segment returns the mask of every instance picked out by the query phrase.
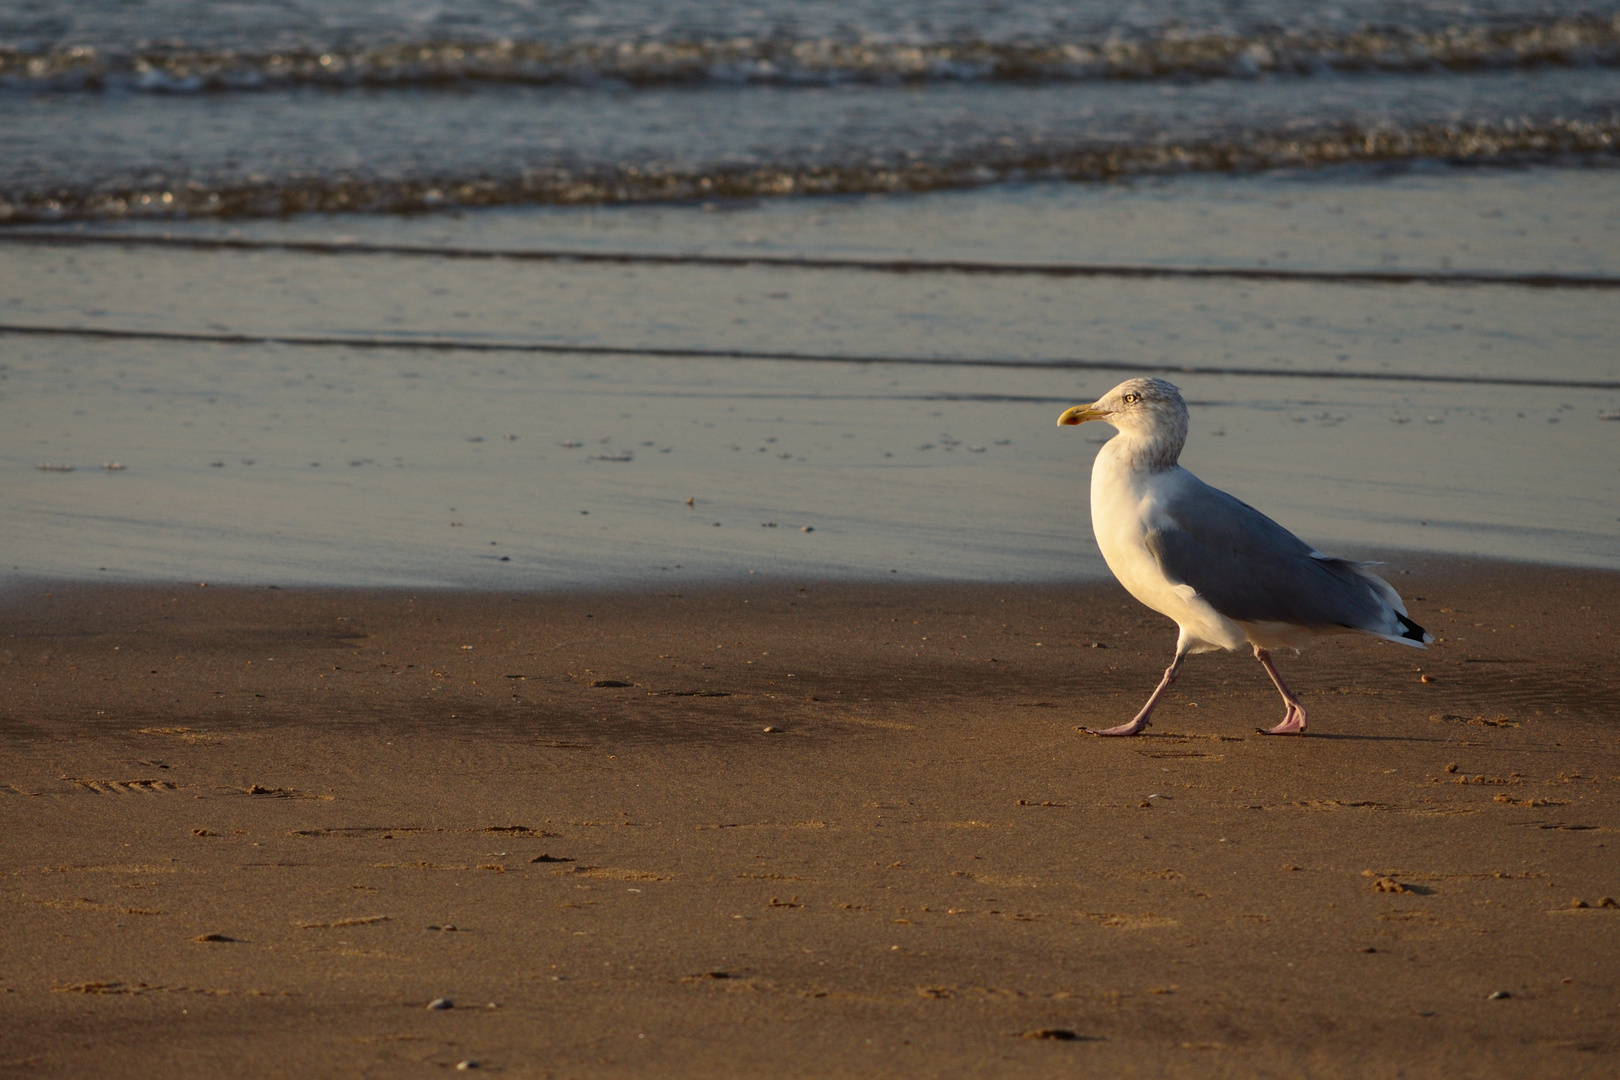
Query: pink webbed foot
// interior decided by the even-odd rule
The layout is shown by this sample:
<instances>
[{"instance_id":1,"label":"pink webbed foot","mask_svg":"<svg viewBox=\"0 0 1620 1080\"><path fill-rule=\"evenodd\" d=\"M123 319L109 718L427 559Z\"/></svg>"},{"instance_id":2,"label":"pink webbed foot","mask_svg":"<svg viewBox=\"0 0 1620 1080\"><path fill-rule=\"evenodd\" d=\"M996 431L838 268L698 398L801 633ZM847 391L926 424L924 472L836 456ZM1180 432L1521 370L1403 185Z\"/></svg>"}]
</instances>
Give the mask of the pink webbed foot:
<instances>
[{"instance_id":1,"label":"pink webbed foot","mask_svg":"<svg viewBox=\"0 0 1620 1080\"><path fill-rule=\"evenodd\" d=\"M1160 682L1140 711L1129 723L1111 728L1099 730L1084 728L1080 729L1091 735L1103 737L1121 737L1138 735L1150 725L1151 716L1156 706L1176 678L1186 655L1178 645L1178 650L1171 664L1166 670Z\"/></svg>"},{"instance_id":2,"label":"pink webbed foot","mask_svg":"<svg viewBox=\"0 0 1620 1080\"><path fill-rule=\"evenodd\" d=\"M1306 715L1304 710L1296 704L1289 703L1283 721L1270 729L1256 729L1258 733L1273 735L1299 735L1304 733L1306 729Z\"/></svg>"},{"instance_id":3,"label":"pink webbed foot","mask_svg":"<svg viewBox=\"0 0 1620 1080\"><path fill-rule=\"evenodd\" d=\"M1255 644L1254 654L1266 671L1284 701L1286 709L1285 716L1282 722L1270 729L1256 729L1258 733L1276 735L1296 735L1303 734L1306 728L1306 714L1303 708L1284 682L1270 659L1269 652Z\"/></svg>"},{"instance_id":4,"label":"pink webbed foot","mask_svg":"<svg viewBox=\"0 0 1620 1080\"><path fill-rule=\"evenodd\" d=\"M1150 725L1150 721L1145 718L1138 718L1126 724L1106 729L1099 729L1081 728L1085 733L1101 737L1118 737L1138 735Z\"/></svg>"}]
</instances>

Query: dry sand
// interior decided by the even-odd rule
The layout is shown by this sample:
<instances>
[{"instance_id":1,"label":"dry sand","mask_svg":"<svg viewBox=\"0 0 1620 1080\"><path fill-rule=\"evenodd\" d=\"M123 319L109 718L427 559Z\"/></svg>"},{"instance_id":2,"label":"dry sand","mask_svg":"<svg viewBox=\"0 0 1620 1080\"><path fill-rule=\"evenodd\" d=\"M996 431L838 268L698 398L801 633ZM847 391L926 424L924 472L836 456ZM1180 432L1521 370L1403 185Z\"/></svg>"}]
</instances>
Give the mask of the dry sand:
<instances>
[{"instance_id":1,"label":"dry sand","mask_svg":"<svg viewBox=\"0 0 1620 1080\"><path fill-rule=\"evenodd\" d=\"M1246 657L1195 657L1148 738L1106 742L1076 728L1128 719L1168 661L1174 630L1109 584L1038 587L760 585L729 590L542 596L68 585L15 587L0 604L4 920L0 922L0 1065L8 1076L429 1076L466 1060L514 1076L1616 1076L1620 1061L1620 895L1616 641L1620 575L1414 559L1396 579L1418 619L1444 639L1427 653L1341 637L1281 663L1311 711L1308 738L1260 738L1282 710L1258 665Z\"/></svg>"}]
</instances>

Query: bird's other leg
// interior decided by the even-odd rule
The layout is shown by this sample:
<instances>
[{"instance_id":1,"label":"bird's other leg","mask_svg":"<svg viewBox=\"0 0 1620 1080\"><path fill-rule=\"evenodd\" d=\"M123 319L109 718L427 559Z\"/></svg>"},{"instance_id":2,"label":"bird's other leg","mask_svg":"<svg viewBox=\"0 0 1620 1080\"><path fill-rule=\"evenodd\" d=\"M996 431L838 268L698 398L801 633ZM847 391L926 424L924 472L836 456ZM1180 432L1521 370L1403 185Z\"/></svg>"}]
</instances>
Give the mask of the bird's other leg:
<instances>
[{"instance_id":1,"label":"bird's other leg","mask_svg":"<svg viewBox=\"0 0 1620 1080\"><path fill-rule=\"evenodd\" d=\"M1254 654L1266 671L1285 702L1286 709L1285 716L1282 722L1270 729L1258 729L1261 733L1282 735L1303 733L1306 728L1306 714L1303 706L1283 681L1272 662L1268 651L1255 644Z\"/></svg>"},{"instance_id":2,"label":"bird's other leg","mask_svg":"<svg viewBox=\"0 0 1620 1080\"><path fill-rule=\"evenodd\" d=\"M1177 677L1188 651L1185 642L1178 642L1177 650L1171 665L1166 669L1160 682L1142 708L1133 720L1126 724L1103 730L1084 729L1087 733L1098 736L1134 736L1149 727L1151 714L1164 694Z\"/></svg>"}]
</instances>

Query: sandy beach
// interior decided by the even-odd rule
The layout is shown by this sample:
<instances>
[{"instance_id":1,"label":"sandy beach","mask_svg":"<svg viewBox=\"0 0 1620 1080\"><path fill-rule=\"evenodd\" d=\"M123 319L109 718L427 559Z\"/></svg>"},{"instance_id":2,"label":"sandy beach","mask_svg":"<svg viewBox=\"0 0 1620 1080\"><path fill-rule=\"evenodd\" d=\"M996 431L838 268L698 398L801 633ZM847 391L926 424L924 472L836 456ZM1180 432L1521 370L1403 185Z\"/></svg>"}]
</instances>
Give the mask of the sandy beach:
<instances>
[{"instance_id":1,"label":"sandy beach","mask_svg":"<svg viewBox=\"0 0 1620 1080\"><path fill-rule=\"evenodd\" d=\"M971 0L570 1L246 0L231 4L0 0L0 888L0 1077L416 1077L468 1070L531 1078L1572 1078L1620 1076L1620 672L1614 666L1620 618L1620 0L1029 3ZM1343 636L1276 660L1310 717L1305 738L1264 737L1284 706L1251 656L1193 656L1142 738L1090 737L1135 715L1171 659L1177 630L1115 585L1094 539L1088 476L1111 431L1054 422L1128 377L1173 381L1191 416L1180 464L1332 556L1376 560L1436 642L1428 651Z\"/></svg>"},{"instance_id":2,"label":"sandy beach","mask_svg":"<svg viewBox=\"0 0 1620 1080\"><path fill-rule=\"evenodd\" d=\"M1339 637L1281 662L1311 714L1305 739L1260 738L1281 704L1250 658L1196 656L1147 737L1106 742L1076 729L1129 717L1167 662L1174 629L1111 585L834 585L778 579L727 589L528 594L26 584L10 588L0 609L4 919L0 942L7 1075L209 1077L239 1070L308 1076L430 1076L464 1062L511 1076L1613 1076L1620 1051L1620 898L1614 648L1620 574L1411 556L1387 568L1418 618L1442 639L1427 652Z\"/></svg>"}]
</instances>

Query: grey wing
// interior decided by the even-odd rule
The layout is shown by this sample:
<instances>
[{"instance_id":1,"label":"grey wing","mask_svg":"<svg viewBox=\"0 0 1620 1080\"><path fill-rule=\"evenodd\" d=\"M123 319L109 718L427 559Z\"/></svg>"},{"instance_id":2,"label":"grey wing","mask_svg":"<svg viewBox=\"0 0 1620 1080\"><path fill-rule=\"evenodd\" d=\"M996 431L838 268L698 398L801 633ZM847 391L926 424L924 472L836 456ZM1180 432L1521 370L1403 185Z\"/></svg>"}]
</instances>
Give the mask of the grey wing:
<instances>
[{"instance_id":1,"label":"grey wing","mask_svg":"<svg viewBox=\"0 0 1620 1080\"><path fill-rule=\"evenodd\" d=\"M1171 581L1192 587L1221 614L1236 621L1255 622L1273 621L1305 626L1374 627L1385 622L1385 604L1365 577L1355 571L1353 563L1313 555L1312 549L1279 524L1236 498L1192 478L1193 485L1163 506L1169 521L1164 528L1149 531L1147 545Z\"/></svg>"}]
</instances>

